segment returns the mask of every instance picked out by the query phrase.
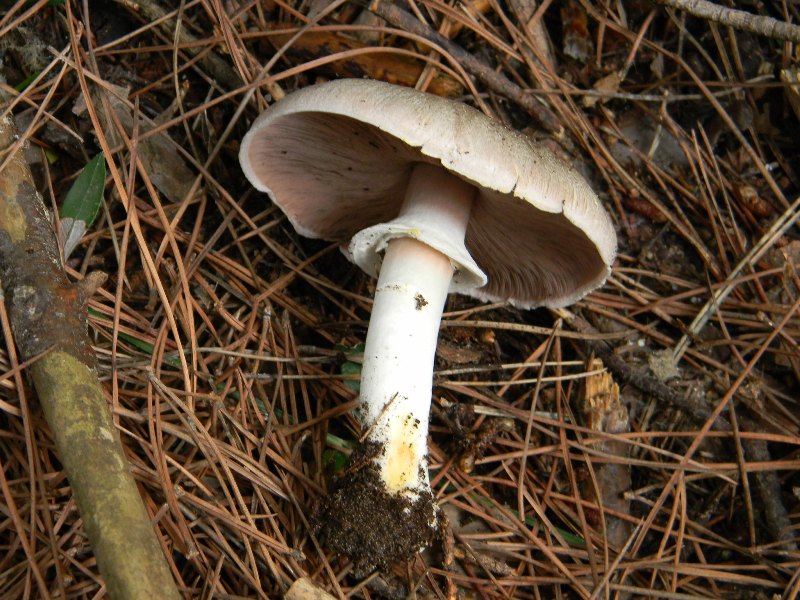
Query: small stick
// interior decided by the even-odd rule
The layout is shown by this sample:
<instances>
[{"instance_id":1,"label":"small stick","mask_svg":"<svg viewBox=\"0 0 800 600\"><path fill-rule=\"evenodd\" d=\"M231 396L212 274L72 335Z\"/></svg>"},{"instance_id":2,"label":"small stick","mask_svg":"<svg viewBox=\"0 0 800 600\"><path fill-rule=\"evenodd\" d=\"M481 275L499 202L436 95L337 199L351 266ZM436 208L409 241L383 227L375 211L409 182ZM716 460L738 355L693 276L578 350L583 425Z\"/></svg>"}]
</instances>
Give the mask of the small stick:
<instances>
[{"instance_id":1,"label":"small stick","mask_svg":"<svg viewBox=\"0 0 800 600\"><path fill-rule=\"evenodd\" d=\"M767 37L794 42L800 42L800 27L769 17L757 15L744 11L726 7L704 0L657 0L660 4L684 11L694 16L744 31Z\"/></svg>"}]
</instances>

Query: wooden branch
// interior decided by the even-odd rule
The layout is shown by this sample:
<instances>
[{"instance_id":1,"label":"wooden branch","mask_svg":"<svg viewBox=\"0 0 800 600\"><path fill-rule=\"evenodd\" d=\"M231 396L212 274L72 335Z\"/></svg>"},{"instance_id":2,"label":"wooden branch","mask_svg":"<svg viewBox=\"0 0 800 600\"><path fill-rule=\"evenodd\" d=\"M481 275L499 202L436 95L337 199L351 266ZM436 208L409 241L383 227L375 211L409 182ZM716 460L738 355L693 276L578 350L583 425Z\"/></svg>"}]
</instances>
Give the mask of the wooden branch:
<instances>
[{"instance_id":1,"label":"wooden branch","mask_svg":"<svg viewBox=\"0 0 800 600\"><path fill-rule=\"evenodd\" d=\"M800 42L800 27L795 25L772 18L753 14L749 12L726 7L704 0L656 0L661 4L683 11L700 18L766 37L795 42Z\"/></svg>"},{"instance_id":2,"label":"wooden branch","mask_svg":"<svg viewBox=\"0 0 800 600\"><path fill-rule=\"evenodd\" d=\"M24 360L37 357L29 369L45 418L51 429L56 449L65 469L109 595L114 600L172 600L180 597L125 457L119 434L114 424L94 367L94 357L87 331L86 303L103 276L92 275L76 286L69 281L62 267L59 249L47 210L35 187L10 116L0 121L0 276L14 339Z\"/></svg>"}]
</instances>

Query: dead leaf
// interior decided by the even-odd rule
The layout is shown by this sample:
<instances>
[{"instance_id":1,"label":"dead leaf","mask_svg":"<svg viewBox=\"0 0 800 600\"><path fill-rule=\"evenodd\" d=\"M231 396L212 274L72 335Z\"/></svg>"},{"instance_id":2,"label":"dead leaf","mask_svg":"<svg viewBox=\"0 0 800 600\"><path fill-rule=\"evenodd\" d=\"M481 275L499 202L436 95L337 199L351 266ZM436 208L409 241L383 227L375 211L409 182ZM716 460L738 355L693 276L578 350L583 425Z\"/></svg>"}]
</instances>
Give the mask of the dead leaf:
<instances>
[{"instance_id":1,"label":"dead leaf","mask_svg":"<svg viewBox=\"0 0 800 600\"><path fill-rule=\"evenodd\" d=\"M780 80L787 84L783 88L785 94L797 118L800 119L800 68L796 65L792 65L780 71Z\"/></svg>"},{"instance_id":2,"label":"dead leaf","mask_svg":"<svg viewBox=\"0 0 800 600\"><path fill-rule=\"evenodd\" d=\"M642 155L649 156L653 163L663 168L667 169L673 166L682 168L688 165L688 160L679 142L666 127L662 126L650 115L636 110L630 110L618 116L616 120L617 130L612 130L614 135L620 136L617 142L609 144L612 156L623 166L631 164L636 168L642 165Z\"/></svg>"},{"instance_id":3,"label":"dead leaf","mask_svg":"<svg viewBox=\"0 0 800 600\"><path fill-rule=\"evenodd\" d=\"M451 364L466 364L479 362L483 357L483 350L477 350L472 348L465 344L454 344L445 339L440 339L437 345L436 354L439 358Z\"/></svg>"}]
</instances>

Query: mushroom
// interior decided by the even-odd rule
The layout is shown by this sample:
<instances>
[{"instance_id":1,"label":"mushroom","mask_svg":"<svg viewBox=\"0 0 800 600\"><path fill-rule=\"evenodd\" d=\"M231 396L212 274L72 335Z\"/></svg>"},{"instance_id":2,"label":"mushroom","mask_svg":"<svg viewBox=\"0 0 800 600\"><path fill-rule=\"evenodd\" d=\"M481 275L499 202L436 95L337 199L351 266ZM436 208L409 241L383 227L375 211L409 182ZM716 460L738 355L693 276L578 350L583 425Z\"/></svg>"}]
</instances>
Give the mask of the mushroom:
<instances>
[{"instance_id":1,"label":"mushroom","mask_svg":"<svg viewBox=\"0 0 800 600\"><path fill-rule=\"evenodd\" d=\"M292 93L259 116L241 143L240 160L245 175L256 188L267 193L301 235L340 242L348 259L378 279L364 353L360 391L360 416L364 432L360 447L351 456L345 475L335 482L317 517L329 546L350 556L364 569L413 555L431 541L438 518L427 469L427 438L434 358L439 326L448 292L458 292L489 301L507 301L521 308L568 306L605 281L615 254L617 240L610 218L583 177L545 148L466 105L410 89L375 81L351 79L327 82Z\"/></svg>"}]
</instances>

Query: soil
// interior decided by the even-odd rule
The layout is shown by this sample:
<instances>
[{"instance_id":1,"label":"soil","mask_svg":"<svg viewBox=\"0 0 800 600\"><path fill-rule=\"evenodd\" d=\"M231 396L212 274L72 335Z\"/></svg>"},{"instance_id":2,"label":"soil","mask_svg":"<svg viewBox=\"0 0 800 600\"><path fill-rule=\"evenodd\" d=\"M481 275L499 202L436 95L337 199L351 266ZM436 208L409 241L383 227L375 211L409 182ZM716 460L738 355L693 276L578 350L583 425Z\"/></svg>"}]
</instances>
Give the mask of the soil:
<instances>
[{"instance_id":1,"label":"soil","mask_svg":"<svg viewBox=\"0 0 800 600\"><path fill-rule=\"evenodd\" d=\"M315 516L314 523L325 543L331 549L351 557L354 562L354 574L362 576L377 568L384 568L395 561L409 559L422 548L430 544L434 536L438 510L430 493L423 493L415 502L406 496L387 492L375 464L371 459L383 450L376 442L366 442L352 453L345 468L345 474L334 481L327 497Z\"/></svg>"}]
</instances>

